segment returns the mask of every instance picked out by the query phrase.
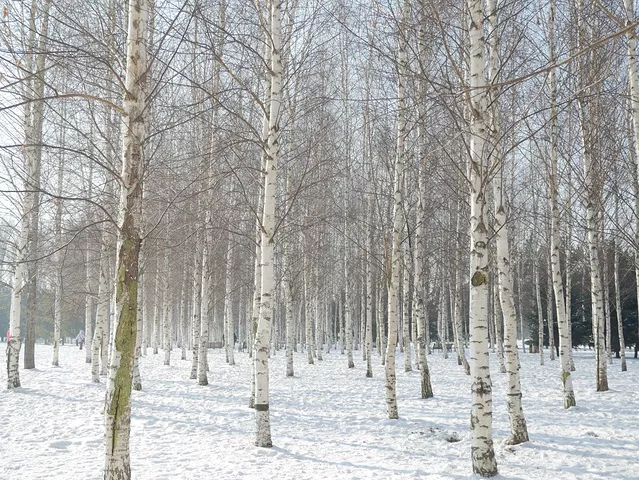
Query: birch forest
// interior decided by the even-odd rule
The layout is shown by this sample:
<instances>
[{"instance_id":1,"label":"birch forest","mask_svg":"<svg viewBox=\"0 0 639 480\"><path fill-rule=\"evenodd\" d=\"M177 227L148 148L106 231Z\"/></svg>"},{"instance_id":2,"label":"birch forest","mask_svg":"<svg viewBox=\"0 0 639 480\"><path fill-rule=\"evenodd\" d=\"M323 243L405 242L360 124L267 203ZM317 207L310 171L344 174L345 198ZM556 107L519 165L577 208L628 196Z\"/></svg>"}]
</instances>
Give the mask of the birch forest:
<instances>
[{"instance_id":1,"label":"birch forest","mask_svg":"<svg viewBox=\"0 0 639 480\"><path fill-rule=\"evenodd\" d=\"M0 405L6 399L35 392L31 372L63 371L72 351L83 363L78 383L99 389L102 440L90 449L103 463L95 478L125 480L144 477L134 469L136 409L153 396L146 365L158 358L158 369L184 368L179 381L203 392L223 390L220 371L246 368L243 397L233 408L250 411L253 426L244 443L277 453L281 402L271 401L287 376L299 389L332 358L350 377L379 382L379 406L358 405L393 426L409 415L399 386L405 378L416 378L410 395L428 409L443 391L437 379L456 373L469 380L454 391L465 407L462 471L484 477L498 475L504 453L535 440L537 423L525 421L536 379L522 378L529 363L547 376L557 399L548 416L579 410L584 396L606 405L610 391L632 392L639 346L639 83L635 0L325 0L94 0L0 0L0 335L6 342L6 390ZM493 438L495 404L505 405L507 434ZM14 432L9 448L20 449L20 432ZM363 478L344 472L319 478ZM493 386L496 377L504 384L498 395Z\"/></svg>"}]
</instances>

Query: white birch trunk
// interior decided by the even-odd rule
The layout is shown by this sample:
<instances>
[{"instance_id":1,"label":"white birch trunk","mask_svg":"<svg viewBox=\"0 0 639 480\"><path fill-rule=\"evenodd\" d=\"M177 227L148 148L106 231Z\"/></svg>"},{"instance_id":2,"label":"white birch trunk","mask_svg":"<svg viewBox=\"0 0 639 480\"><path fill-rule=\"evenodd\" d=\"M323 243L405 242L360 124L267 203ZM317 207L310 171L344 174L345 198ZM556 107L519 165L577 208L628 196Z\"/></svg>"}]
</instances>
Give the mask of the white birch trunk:
<instances>
[{"instance_id":1,"label":"white birch trunk","mask_svg":"<svg viewBox=\"0 0 639 480\"><path fill-rule=\"evenodd\" d=\"M60 162L58 167L57 188L57 194L59 198L56 201L55 228L55 243L57 250L55 254L56 276L54 304L54 334L53 355L52 366L59 366L59 352L61 323L63 284L62 267L62 220L63 202L61 198L63 191L64 165L65 163L64 152L62 152ZM64 146L64 137L60 143Z\"/></svg>"},{"instance_id":2,"label":"white birch trunk","mask_svg":"<svg viewBox=\"0 0 639 480\"><path fill-rule=\"evenodd\" d=\"M144 247L141 247L139 254L139 270L137 295L136 334L132 384L133 390L140 391L142 390L142 385L139 364L141 355L143 330L144 302L144 264L146 257L146 253ZM140 219L144 218L143 215L142 210L140 210Z\"/></svg>"},{"instance_id":3,"label":"white birch trunk","mask_svg":"<svg viewBox=\"0 0 639 480\"><path fill-rule=\"evenodd\" d=\"M611 341L612 337L611 332L611 322L610 301L608 271L608 261L607 250L605 244L603 222L604 224L603 211L601 211L601 219L600 221L602 245L603 255L602 253L603 261L602 269L603 271L603 284L604 300L603 304L604 308L605 326L605 346L607 362L608 364L612 364L612 354Z\"/></svg>"},{"instance_id":4,"label":"white birch trunk","mask_svg":"<svg viewBox=\"0 0 639 480\"><path fill-rule=\"evenodd\" d=\"M234 354L234 328L233 305L232 290L233 292L233 256L231 239L229 239L227 243L226 268L226 275L224 305L225 342L226 355L229 365L235 365Z\"/></svg>"},{"instance_id":5,"label":"white birch trunk","mask_svg":"<svg viewBox=\"0 0 639 480\"><path fill-rule=\"evenodd\" d=\"M92 238L88 237L85 246L86 291L85 302L85 359L86 363L91 363L92 357L93 316L95 291L94 290L94 274L93 263L94 259ZM88 185L88 198L92 198L93 186L93 161L89 163ZM89 222L94 221L93 216L90 215Z\"/></svg>"},{"instance_id":6,"label":"white birch trunk","mask_svg":"<svg viewBox=\"0 0 639 480\"><path fill-rule=\"evenodd\" d=\"M578 98L578 108L580 120L582 147L584 182L586 197L586 225L590 264L592 328L595 345L596 380L596 391L607 391L608 389L604 334L604 295L601 274L601 263L600 252L601 244L599 223L600 219L601 194L600 177L601 172L599 158L594 157L597 153L593 151L594 142L592 129L596 128L591 119L589 102L590 86L588 85L581 89L581 94ZM587 43L583 0L578 0L577 4L578 24L578 48L583 48ZM587 61L590 55L580 58L578 75L582 83L587 81L586 76Z\"/></svg>"},{"instance_id":7,"label":"white birch trunk","mask_svg":"<svg viewBox=\"0 0 639 480\"><path fill-rule=\"evenodd\" d=\"M154 291L155 291L154 298L154 312L152 334L151 342L153 354L159 354L160 334L160 320L162 311L161 308L162 303L161 298L160 282L162 277L160 267L160 262L158 258L157 262Z\"/></svg>"},{"instance_id":8,"label":"white birch trunk","mask_svg":"<svg viewBox=\"0 0 639 480\"><path fill-rule=\"evenodd\" d=\"M110 234L105 226L102 232L101 243L98 289L98 302L97 306L95 328L92 345L92 381L96 383L100 383L99 376L106 373L105 356L104 354L108 344L107 333L109 310L109 305L111 297L109 275L109 263L111 247L111 238Z\"/></svg>"},{"instance_id":9,"label":"white birch trunk","mask_svg":"<svg viewBox=\"0 0 639 480\"><path fill-rule=\"evenodd\" d=\"M386 334L386 323L384 314L385 310L384 305L384 295L382 291L385 290L387 295L389 294L384 281L378 283L378 305L376 310L378 331L377 337L378 343L378 352L380 356L381 364L384 367L386 360L386 345L387 341Z\"/></svg>"},{"instance_id":10,"label":"white birch trunk","mask_svg":"<svg viewBox=\"0 0 639 480\"><path fill-rule=\"evenodd\" d=\"M291 240L284 240L283 253L283 263L282 267L283 275L283 285L285 301L285 318L286 340L286 377L294 376L294 353L296 341L295 340L295 325L293 295L293 280L291 268ZM290 206L292 191L292 187L290 170L286 169L286 203L283 210L290 213ZM291 151L293 148L293 142L291 139ZM292 112L293 122L295 117ZM288 215L286 220L288 224Z\"/></svg>"},{"instance_id":11,"label":"white birch trunk","mask_svg":"<svg viewBox=\"0 0 639 480\"><path fill-rule=\"evenodd\" d=\"M170 289L171 285L170 276L171 269L169 259L168 248L165 244L164 261L164 267L163 278L164 282L163 289L162 318L162 326L164 357L163 365L169 366L172 346L171 324L172 304Z\"/></svg>"},{"instance_id":12,"label":"white birch trunk","mask_svg":"<svg viewBox=\"0 0 639 480\"><path fill-rule=\"evenodd\" d=\"M344 308L345 342L346 352L347 356L348 368L354 368L353 349L353 321L351 309L351 284L350 286L351 279L349 274L348 261L348 247L344 246L344 253L343 263L344 269L344 288L345 292L344 299Z\"/></svg>"},{"instance_id":13,"label":"white birch trunk","mask_svg":"<svg viewBox=\"0 0 639 480\"><path fill-rule=\"evenodd\" d=\"M366 272L366 283L367 287L366 294L366 314L365 347L366 375L367 378L373 378L372 359L372 333L373 311L374 299L372 289L373 284L372 279L371 267L367 261Z\"/></svg>"},{"instance_id":14,"label":"white birch trunk","mask_svg":"<svg viewBox=\"0 0 639 480\"><path fill-rule=\"evenodd\" d=\"M369 221L367 229L366 252L365 257L366 273L366 323L365 342L366 378L373 378L372 359L372 332L373 310L374 301L373 292L373 275L371 261L373 244L372 225L372 200L368 200L368 207Z\"/></svg>"},{"instance_id":15,"label":"white birch trunk","mask_svg":"<svg viewBox=\"0 0 639 480\"><path fill-rule=\"evenodd\" d=\"M565 292L562 276L559 247L560 243L560 217L558 199L557 153L558 145L558 131L556 99L557 95L557 85L555 68L549 71L550 104L550 177L549 181L550 195L551 219L550 246L550 257L552 284L554 291L559 337L561 379L563 387L564 408L569 408L576 405L571 373L571 358L570 323L568 319L569 309L567 305L570 292ZM555 28L556 0L550 0L548 27L549 45L551 62L555 62ZM570 276L566 267L566 277ZM567 256L566 262L567 266L569 259ZM570 248L568 240L568 249Z\"/></svg>"},{"instance_id":16,"label":"white birch trunk","mask_svg":"<svg viewBox=\"0 0 639 480\"><path fill-rule=\"evenodd\" d=\"M425 192L425 174L423 162L425 157L422 155L420 160L418 218L415 234L414 277L413 302L413 316L417 326L417 348L419 352L420 388L421 394L421 398L425 399L433 396L427 357L427 350L426 345L427 341L426 328L427 328L424 295L425 290L423 270L424 240L424 236L425 208L424 204ZM425 132L420 132L420 134L425 134Z\"/></svg>"},{"instance_id":17,"label":"white birch trunk","mask_svg":"<svg viewBox=\"0 0 639 480\"><path fill-rule=\"evenodd\" d=\"M28 213L31 207L27 195L23 203L23 215L21 221L21 228L19 242L15 258L15 265L12 286L12 291L10 311L10 315L9 336L7 344L7 389L17 388L21 386L19 374L19 356L21 344L20 329L20 325L22 294L23 290L26 285L25 280L25 263L27 251L29 231L29 225Z\"/></svg>"},{"instance_id":18,"label":"white birch trunk","mask_svg":"<svg viewBox=\"0 0 639 480\"><path fill-rule=\"evenodd\" d=\"M142 142L145 137L145 126L143 114L145 102L144 87L147 69L146 47L147 20L149 8L147 0L129 0L126 75L125 85L126 91L123 104L121 193L116 277L115 340L112 344L111 358L105 403L105 480L127 480L131 478L129 443L131 414L131 392L133 363L136 341L138 273L138 263L141 244L140 234L143 161Z\"/></svg>"},{"instance_id":19,"label":"white birch trunk","mask_svg":"<svg viewBox=\"0 0 639 480\"><path fill-rule=\"evenodd\" d=\"M553 303L553 292L552 269L550 262L550 254L548 257L548 272L547 277L546 300L547 300L546 307L546 313L549 343L549 359L554 362L555 358L554 326Z\"/></svg>"},{"instance_id":20,"label":"white birch trunk","mask_svg":"<svg viewBox=\"0 0 639 480\"><path fill-rule=\"evenodd\" d=\"M315 276L316 280L315 285L315 292L313 302L313 306L315 322L316 332L315 339L316 337L316 356L319 361L323 361L322 353L323 341L323 329L324 317L321 313L320 303L319 282L319 268L317 268Z\"/></svg>"},{"instance_id":21,"label":"white birch trunk","mask_svg":"<svg viewBox=\"0 0 639 480\"><path fill-rule=\"evenodd\" d=\"M202 280L203 276L202 267L202 242L203 234L201 231L196 234L194 261L193 277L192 281L193 285L193 299L192 316L191 331L192 341L191 339L192 357L190 379L194 380L198 378L197 373L198 372L199 358L201 321L202 299Z\"/></svg>"},{"instance_id":22,"label":"white birch trunk","mask_svg":"<svg viewBox=\"0 0 639 480\"><path fill-rule=\"evenodd\" d=\"M148 353L148 348L150 341L151 328L150 315L151 310L150 306L151 296L149 293L150 287L150 279L149 274L146 270L147 266L143 275L144 279L141 283L143 291L143 325L142 329L143 331L141 349L141 353L146 356ZM149 245L148 242L145 246L146 257L148 258L148 249Z\"/></svg>"},{"instance_id":23,"label":"white birch trunk","mask_svg":"<svg viewBox=\"0 0 639 480\"><path fill-rule=\"evenodd\" d=\"M360 305L359 311L360 317L360 322L359 339L358 344L361 351L362 357L362 361L366 363L366 328L367 320L366 316L367 302L366 281L365 274L361 278L361 284ZM365 240L360 243L365 246ZM364 231L364 235L366 234Z\"/></svg>"},{"instance_id":24,"label":"white birch trunk","mask_svg":"<svg viewBox=\"0 0 639 480\"><path fill-rule=\"evenodd\" d=\"M458 358L458 363L462 365L467 375L470 375L470 366L467 359L465 349L463 335L462 314L461 273L459 253L461 252L462 236L462 230L461 199L458 203L458 210L456 226L456 248L457 258L455 262L454 295L454 309L455 341Z\"/></svg>"},{"instance_id":25,"label":"white birch trunk","mask_svg":"<svg viewBox=\"0 0 639 480\"><path fill-rule=\"evenodd\" d=\"M519 361L516 341L517 337L517 321L513 291L513 282L510 268L511 262L511 257L509 249L507 216L504 196L502 188L502 166L497 168L495 177L493 181L495 208L495 236L499 293L499 300L504 321L504 340L503 345L505 365L507 376L507 385L506 398L510 424L511 434L507 441L511 446L529 441L526 422L523 412L521 387L519 372ZM492 137L496 149L498 152L498 128L497 119L493 117Z\"/></svg>"},{"instance_id":26,"label":"white birch trunk","mask_svg":"<svg viewBox=\"0 0 639 480\"><path fill-rule=\"evenodd\" d=\"M569 164L567 182L569 186L568 191L568 199L566 207L566 220L567 228L565 246L565 277L566 279L564 292L565 298L565 317L567 326L568 346L568 351L570 371L575 371L572 349L573 348L572 339L572 274L573 270L572 259L572 225L573 221L572 214L572 192L571 177L570 173L573 167Z\"/></svg>"},{"instance_id":27,"label":"white birch trunk","mask_svg":"<svg viewBox=\"0 0 639 480\"><path fill-rule=\"evenodd\" d=\"M485 140L488 136L487 113L488 92L486 88L484 52L485 48L484 31L484 12L481 0L468 0L467 5L469 12L469 72L470 90L468 100L471 114L470 119L470 276L470 299L469 303L470 331L470 360L472 384L471 431L471 453L473 472L486 477L497 475L497 465L494 452L492 434L492 384L490 375L488 346L486 342L488 329L487 303L488 299L488 242L486 202L486 186L489 161Z\"/></svg>"},{"instance_id":28,"label":"white birch trunk","mask_svg":"<svg viewBox=\"0 0 639 480\"><path fill-rule=\"evenodd\" d=\"M211 234L208 230L204 232L205 240L202 257L202 292L200 322L198 362L197 373L198 384L202 386L208 385L208 360L207 356L208 352L209 332L210 314L213 308L212 281L212 263L211 259L212 253L212 243ZM210 220L209 214L207 210L207 220ZM209 221L205 222L208 226Z\"/></svg>"},{"instance_id":29,"label":"white birch trunk","mask_svg":"<svg viewBox=\"0 0 639 480\"><path fill-rule=\"evenodd\" d=\"M410 321L409 310L410 306L409 301L410 282L409 265L411 263L410 250L409 252L408 240L404 241L403 254L403 268L402 291L402 296L403 306L402 310L403 324L404 362L405 373L406 372L412 371L411 354Z\"/></svg>"},{"instance_id":30,"label":"white birch trunk","mask_svg":"<svg viewBox=\"0 0 639 480\"><path fill-rule=\"evenodd\" d=\"M44 101L40 100L45 94L46 53L48 48L48 26L51 1L46 0L40 5L38 1L33 0L31 9L27 50L23 83L23 96L27 101L25 108L25 140L23 149L26 163L27 178L24 202L31 207L26 211L30 224L28 230L26 259L37 253L39 234L40 187L44 114ZM39 271L37 260L32 259L26 266L27 277L26 290L27 295L26 324L26 333L24 341L24 369L35 369L35 356L37 301ZM39 29L37 25L37 17L41 17Z\"/></svg>"},{"instance_id":31,"label":"white birch trunk","mask_svg":"<svg viewBox=\"0 0 639 480\"><path fill-rule=\"evenodd\" d=\"M307 272L307 266L306 257L308 246L306 242L306 238L304 238L304 243L305 247L303 263L304 291L304 301L305 333L308 364L314 364L313 349L313 343L312 320L310 308L309 279L309 275Z\"/></svg>"},{"instance_id":32,"label":"white birch trunk","mask_svg":"<svg viewBox=\"0 0 639 480\"><path fill-rule=\"evenodd\" d=\"M295 326L292 282L292 276L290 271L289 260L290 251L288 241L285 246L284 255L284 263L283 267L284 275L285 303L286 319L286 376L294 376L294 358L293 354L295 347Z\"/></svg>"},{"instance_id":33,"label":"white birch trunk","mask_svg":"<svg viewBox=\"0 0 639 480\"><path fill-rule=\"evenodd\" d=\"M619 348L621 360L621 371L623 372L627 371L627 365L625 351L625 343L623 327L623 312L622 307L620 286L619 269L619 250L615 241L613 239L614 259L614 273L615 295L615 303L619 344Z\"/></svg>"},{"instance_id":34,"label":"white birch trunk","mask_svg":"<svg viewBox=\"0 0 639 480\"><path fill-rule=\"evenodd\" d=\"M340 345L341 355L344 355L346 351L346 343L345 339L346 337L345 307L343 296L340 293L339 302L339 312L338 316L339 328L339 341Z\"/></svg>"},{"instance_id":35,"label":"white birch trunk","mask_svg":"<svg viewBox=\"0 0 639 480\"><path fill-rule=\"evenodd\" d=\"M271 0L269 4L270 10L270 90L267 140L264 153L265 160L264 209L262 219L261 252L261 294L259 316L254 346L256 433L255 445L261 447L272 447L269 408L269 373L268 366L270 337L273 320L273 299L275 283L273 259L274 241L276 222L275 215L279 142L279 116L282 94L282 76L281 47L282 34L281 21L281 0Z\"/></svg>"},{"instance_id":36,"label":"white birch trunk","mask_svg":"<svg viewBox=\"0 0 639 480\"><path fill-rule=\"evenodd\" d=\"M604 335L604 295L601 275L599 227L597 223L598 214L596 210L594 195L589 193L587 203L587 226L590 261L591 296L593 335L595 343L596 377L597 391L607 391L608 387ZM592 187L592 165L589 153L584 155L584 164L586 184Z\"/></svg>"},{"instance_id":37,"label":"white birch trunk","mask_svg":"<svg viewBox=\"0 0 639 480\"><path fill-rule=\"evenodd\" d=\"M543 318L543 312L541 299L540 286L539 272L538 259L534 260L533 272L535 287L535 292L536 302L538 321L538 333L539 355L540 365L544 365L543 342L544 338L543 329L544 325Z\"/></svg>"},{"instance_id":38,"label":"white birch trunk","mask_svg":"<svg viewBox=\"0 0 639 480\"><path fill-rule=\"evenodd\" d=\"M635 34L635 29L631 29L626 33L628 44L628 74L630 89L630 105L632 118L632 122L634 157L635 162L633 175L635 195L635 238L636 244L639 244L639 75L637 67L637 42ZM626 25L630 25L635 21L634 0L624 0L624 4L626 12ZM639 311L639 250L635 254L636 297ZM635 347L635 359L639 350L639 340ZM637 335L639 339L639 321Z\"/></svg>"},{"instance_id":39,"label":"white birch trunk","mask_svg":"<svg viewBox=\"0 0 639 480\"><path fill-rule=\"evenodd\" d=\"M23 97L27 101L24 111L24 158L27 176L24 183L25 193L23 197L19 239L14 260L15 266L12 282L12 293L9 317L9 340L7 346L7 389L21 387L19 373L19 359L21 344L20 320L22 296L26 287L37 280L27 279L25 273L30 270L24 262L30 257L36 244L38 231L40 171L42 151L42 128L44 116L44 102L40 100L44 95L46 54L36 55L36 51L46 52L50 0L46 0L42 6L42 20L38 34L36 28L36 13L40 13L38 6L34 1L30 17L29 33L23 83ZM25 345L25 368L34 368L27 361L29 333L30 326L33 330L36 326L28 324ZM36 289L31 287L32 292Z\"/></svg>"},{"instance_id":40,"label":"white birch trunk","mask_svg":"<svg viewBox=\"0 0 639 480\"><path fill-rule=\"evenodd\" d=\"M181 360L187 360L187 351L189 342L188 325L189 305L188 298L188 284L189 270L186 264L187 262L185 257L185 265L183 275L183 279L181 291L181 304L179 322L180 343L181 353Z\"/></svg>"},{"instance_id":41,"label":"white birch trunk","mask_svg":"<svg viewBox=\"0 0 639 480\"><path fill-rule=\"evenodd\" d=\"M254 270L254 287L251 320L249 335L249 358L255 358L255 353L254 349L255 345L255 338L259 317L259 309L261 302L260 298L261 292L261 277L262 273L261 268L261 220L257 220L257 237ZM255 363L251 361L251 390L249 400L249 408L254 408L255 400ZM263 213L263 197L261 196L258 207L259 214Z\"/></svg>"},{"instance_id":42,"label":"white birch trunk","mask_svg":"<svg viewBox=\"0 0 639 480\"><path fill-rule=\"evenodd\" d=\"M92 357L93 316L94 306L93 279L92 281L93 273L92 264L93 256L88 248L85 255L87 280L86 282L87 292L85 300L85 337L86 341L85 348L85 363L91 363Z\"/></svg>"},{"instance_id":43,"label":"white birch trunk","mask_svg":"<svg viewBox=\"0 0 639 480\"><path fill-rule=\"evenodd\" d=\"M400 278L402 259L401 245L403 229L403 197L406 125L405 84L407 68L407 24L410 6L410 1L404 0L402 7L402 21L398 39L397 94L397 149L396 153L393 192L393 228L390 272L387 272L388 296L388 339L386 349L385 374L386 380L386 396L387 414L390 420L399 418L397 400L395 362L399 317L399 300Z\"/></svg>"}]
</instances>

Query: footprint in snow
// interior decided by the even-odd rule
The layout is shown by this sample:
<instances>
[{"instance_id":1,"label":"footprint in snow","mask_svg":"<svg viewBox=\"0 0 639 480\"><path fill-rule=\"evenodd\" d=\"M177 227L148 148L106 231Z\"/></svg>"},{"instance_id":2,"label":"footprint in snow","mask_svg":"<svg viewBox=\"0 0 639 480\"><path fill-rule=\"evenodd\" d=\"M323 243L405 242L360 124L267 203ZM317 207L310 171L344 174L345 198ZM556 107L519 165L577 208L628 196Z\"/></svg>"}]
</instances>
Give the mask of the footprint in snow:
<instances>
[{"instance_id":1,"label":"footprint in snow","mask_svg":"<svg viewBox=\"0 0 639 480\"><path fill-rule=\"evenodd\" d=\"M71 445L73 443L70 441L57 441L49 444L49 447L59 449L65 449Z\"/></svg>"}]
</instances>

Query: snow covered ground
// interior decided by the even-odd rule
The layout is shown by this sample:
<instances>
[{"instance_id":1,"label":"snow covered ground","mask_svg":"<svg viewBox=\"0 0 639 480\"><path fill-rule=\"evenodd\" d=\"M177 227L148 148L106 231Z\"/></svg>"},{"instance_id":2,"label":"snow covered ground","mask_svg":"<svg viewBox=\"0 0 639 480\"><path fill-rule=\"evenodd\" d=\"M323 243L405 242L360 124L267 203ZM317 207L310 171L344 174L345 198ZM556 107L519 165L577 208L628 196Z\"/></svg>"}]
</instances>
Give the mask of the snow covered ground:
<instances>
[{"instance_id":1,"label":"snow covered ground","mask_svg":"<svg viewBox=\"0 0 639 480\"><path fill-rule=\"evenodd\" d=\"M220 349L209 351L210 385L204 388L189 380L190 362L179 360L179 350L172 353L173 366L162 366L163 354L142 358L143 392L133 392L132 467L134 479L296 479L454 479L473 478L470 461L469 416L470 382L452 356L446 361L439 352L429 357L435 399L419 400L419 371L404 373L402 354L397 361L400 420L390 421L385 418L383 368L375 355L374 379L366 379L360 352L356 352L356 369L347 369L346 357L334 351L315 365L307 365L303 354L295 354L295 378L285 378L283 351L271 360L271 417L274 448L262 449L253 446L253 411L247 408L249 364L246 354L236 354L237 366L228 366ZM575 390L578 407L565 411L562 407L558 362L546 360L546 366L538 366L538 355L522 354L524 405L531 442L510 448L502 443L509 433L504 391L505 374L498 374L493 354L494 421L497 458L501 477L507 479L639 479L639 373L639 361L629 357L629 372L621 373L618 360L609 369L610 392L595 393L593 351L576 352ZM84 363L84 352L72 346L61 347L60 367L51 367L52 347L37 344L37 370L21 371L22 388L6 392L6 372L2 371L0 401L0 480L70 479L101 479L104 385L90 382L90 365Z\"/></svg>"}]
</instances>

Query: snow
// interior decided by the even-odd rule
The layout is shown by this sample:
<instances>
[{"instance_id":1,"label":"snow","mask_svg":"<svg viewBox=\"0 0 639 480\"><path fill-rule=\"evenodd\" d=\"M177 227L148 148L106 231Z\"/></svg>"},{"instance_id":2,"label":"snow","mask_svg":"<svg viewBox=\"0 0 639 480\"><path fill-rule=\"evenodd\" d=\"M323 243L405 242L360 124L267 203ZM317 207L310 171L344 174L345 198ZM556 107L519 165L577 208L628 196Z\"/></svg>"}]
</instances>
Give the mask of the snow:
<instances>
[{"instance_id":1,"label":"snow","mask_svg":"<svg viewBox=\"0 0 639 480\"><path fill-rule=\"evenodd\" d=\"M429 356L435 399L419 399L419 371L404 372L402 353L397 357L399 420L386 420L382 365L375 353L373 379L367 379L360 351L355 351L356 369L348 369L346 356L334 351L308 366L302 353L295 354L295 377L286 379L284 351L271 358L271 419L274 448L254 448L254 412L247 407L250 369L247 354L236 354L236 366L227 366L222 350L209 350L209 386L203 387L189 379L190 361L179 360L179 351L174 351L171 366L163 366L163 355L148 355L141 360L142 392L133 392L132 449L132 478L153 480L172 479L452 479L473 478L470 460L469 416L470 382L452 356L444 360L440 352ZM629 371L622 374L617 360L609 369L610 392L594 392L594 351L575 352L577 372L573 371L577 408L563 410L558 361L546 360L546 366L539 366L537 354L521 354L524 406L531 442L513 447L502 444L509 433L504 391L505 375L497 372L496 356L492 355L495 448L501 479L633 479L639 478L638 361L629 357ZM103 462L103 416L104 383L91 384L90 365L85 363L85 353L74 346L61 346L60 367L51 367L52 347L36 345L36 370L21 370L22 389L0 392L0 413L4 425L0 432L0 480L72 479L100 479ZM6 372L0 379L6 385Z\"/></svg>"}]
</instances>

